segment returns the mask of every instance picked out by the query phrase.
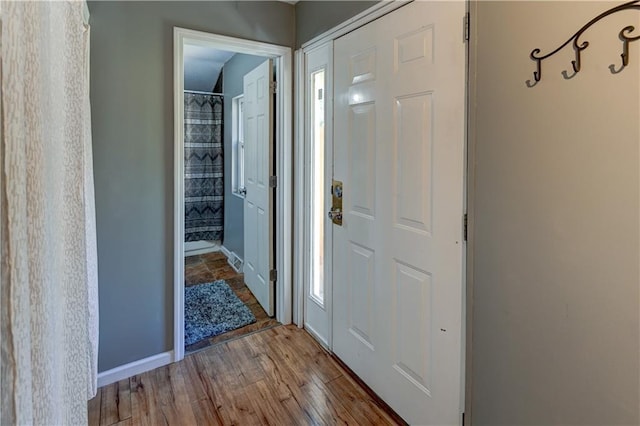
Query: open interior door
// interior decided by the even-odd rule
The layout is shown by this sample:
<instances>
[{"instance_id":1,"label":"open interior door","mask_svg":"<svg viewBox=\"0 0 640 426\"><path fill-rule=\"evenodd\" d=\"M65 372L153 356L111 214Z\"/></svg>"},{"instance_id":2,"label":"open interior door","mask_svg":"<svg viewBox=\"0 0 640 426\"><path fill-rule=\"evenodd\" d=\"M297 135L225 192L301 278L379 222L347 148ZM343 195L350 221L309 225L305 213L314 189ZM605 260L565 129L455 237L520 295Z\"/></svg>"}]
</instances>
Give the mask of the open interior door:
<instances>
[{"instance_id":1,"label":"open interior door","mask_svg":"<svg viewBox=\"0 0 640 426\"><path fill-rule=\"evenodd\" d=\"M274 316L274 285L276 277L270 273L274 270L273 239L273 190L270 180L273 173L273 96L272 92L273 74L272 60L269 59L244 76L244 115L243 119L244 133L244 166L246 194L244 204L244 265L245 283L269 316Z\"/></svg>"}]
</instances>

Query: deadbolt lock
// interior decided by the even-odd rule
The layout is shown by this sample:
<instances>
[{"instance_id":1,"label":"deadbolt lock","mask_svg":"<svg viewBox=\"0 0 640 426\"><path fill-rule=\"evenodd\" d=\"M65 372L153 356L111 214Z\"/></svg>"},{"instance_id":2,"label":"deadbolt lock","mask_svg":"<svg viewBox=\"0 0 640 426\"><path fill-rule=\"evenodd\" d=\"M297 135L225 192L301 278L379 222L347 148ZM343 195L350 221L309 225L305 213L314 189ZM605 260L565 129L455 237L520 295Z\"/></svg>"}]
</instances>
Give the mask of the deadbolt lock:
<instances>
[{"instance_id":1,"label":"deadbolt lock","mask_svg":"<svg viewBox=\"0 0 640 426\"><path fill-rule=\"evenodd\" d=\"M332 204L331 211L327 214L333 223L337 225L342 226L343 215L342 210L343 187L343 183L341 181L333 180L331 189L332 199Z\"/></svg>"},{"instance_id":2,"label":"deadbolt lock","mask_svg":"<svg viewBox=\"0 0 640 426\"><path fill-rule=\"evenodd\" d=\"M328 213L328 217L333 221L333 223L340 225L342 224L342 212L334 210L332 210Z\"/></svg>"}]
</instances>

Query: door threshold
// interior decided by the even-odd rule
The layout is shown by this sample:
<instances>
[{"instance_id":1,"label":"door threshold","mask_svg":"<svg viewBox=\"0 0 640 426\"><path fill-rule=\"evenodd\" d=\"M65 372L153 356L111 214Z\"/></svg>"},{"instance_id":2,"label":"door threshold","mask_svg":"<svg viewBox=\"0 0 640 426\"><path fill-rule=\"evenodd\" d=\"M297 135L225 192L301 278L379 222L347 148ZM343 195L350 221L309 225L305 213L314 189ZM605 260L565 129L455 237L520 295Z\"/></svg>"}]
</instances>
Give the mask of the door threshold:
<instances>
[{"instance_id":1,"label":"door threshold","mask_svg":"<svg viewBox=\"0 0 640 426\"><path fill-rule=\"evenodd\" d=\"M204 347L195 349L188 351L185 348L185 356L195 354L218 346L237 340L274 328L283 326L281 323L277 323L246 333L231 337L229 339L223 340L216 342Z\"/></svg>"}]
</instances>

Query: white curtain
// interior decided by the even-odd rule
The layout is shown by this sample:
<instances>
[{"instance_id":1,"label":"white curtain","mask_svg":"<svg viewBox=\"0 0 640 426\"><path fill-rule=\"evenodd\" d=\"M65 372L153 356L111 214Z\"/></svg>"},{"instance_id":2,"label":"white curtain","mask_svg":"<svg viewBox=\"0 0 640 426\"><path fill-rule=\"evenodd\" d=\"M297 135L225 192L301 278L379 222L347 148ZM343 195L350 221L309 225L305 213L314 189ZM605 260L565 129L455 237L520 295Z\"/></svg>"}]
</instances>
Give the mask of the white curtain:
<instances>
[{"instance_id":1,"label":"white curtain","mask_svg":"<svg viewBox=\"0 0 640 426\"><path fill-rule=\"evenodd\" d=\"M2 1L1 59L0 210L1 274L0 297L0 424L36 425L87 424L87 399L95 395L97 379L98 302L97 291L97 265L89 100L89 38L88 13L85 2Z\"/></svg>"}]
</instances>

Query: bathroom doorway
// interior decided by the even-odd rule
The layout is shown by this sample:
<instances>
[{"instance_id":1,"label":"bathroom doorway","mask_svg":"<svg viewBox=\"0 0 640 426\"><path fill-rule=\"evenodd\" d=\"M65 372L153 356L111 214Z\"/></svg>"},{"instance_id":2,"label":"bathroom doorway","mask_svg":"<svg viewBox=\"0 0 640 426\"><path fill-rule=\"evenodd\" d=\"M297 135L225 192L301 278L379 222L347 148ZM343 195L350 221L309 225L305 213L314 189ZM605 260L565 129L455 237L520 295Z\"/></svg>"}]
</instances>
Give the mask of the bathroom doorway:
<instances>
[{"instance_id":1,"label":"bathroom doorway","mask_svg":"<svg viewBox=\"0 0 640 426\"><path fill-rule=\"evenodd\" d=\"M283 205L290 204L291 132L281 122L290 119L291 93L283 83L291 80L290 49L194 31L174 28L175 146L175 250L174 353L177 361L185 354L229 339L291 320L291 284L285 254L291 248L285 237L291 219Z\"/></svg>"},{"instance_id":2,"label":"bathroom doorway","mask_svg":"<svg viewBox=\"0 0 640 426\"><path fill-rule=\"evenodd\" d=\"M200 45L186 44L184 48L184 182L185 238L185 349L187 353L279 324L273 317L273 294L268 275L272 268L273 248L270 224L258 224L260 216L254 213L259 206L253 200L260 196L255 172L265 170L265 181L271 175L273 130L272 105L269 84L276 72L270 58L233 52ZM255 107L249 92L253 88L268 104L264 109L262 129L246 129L250 125L261 123L250 116ZM256 154L246 153L256 146L258 132L271 133L260 140L264 149L255 149ZM253 86L264 84L260 92ZM258 78L250 81L257 71ZM260 237L267 237L261 245ZM273 191L265 184L266 191Z\"/></svg>"}]
</instances>

